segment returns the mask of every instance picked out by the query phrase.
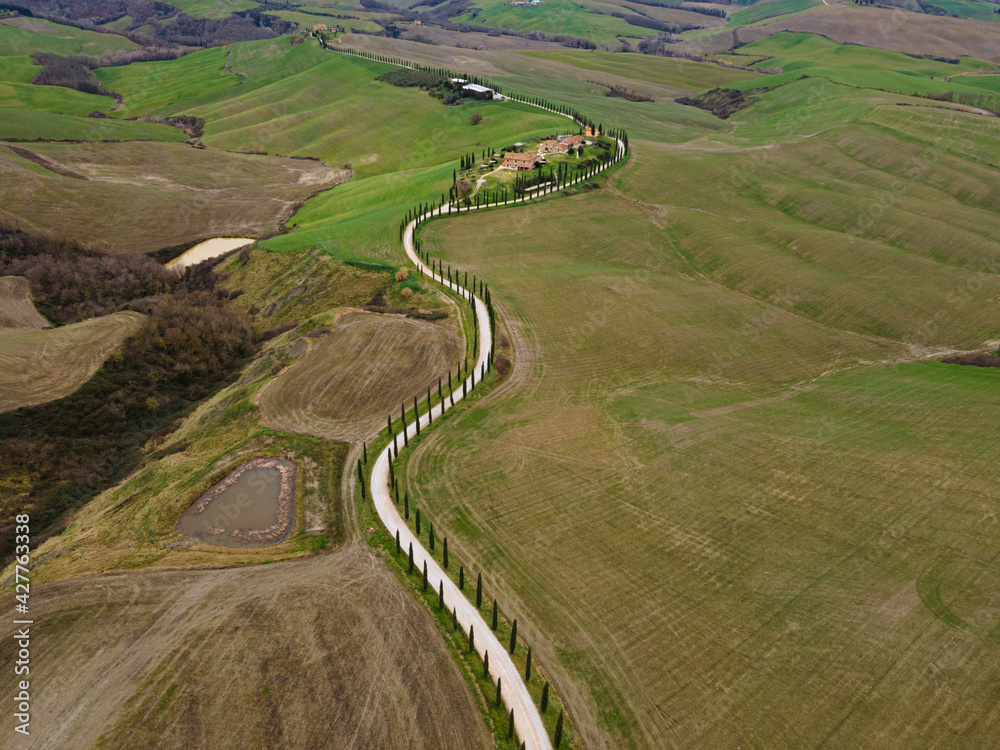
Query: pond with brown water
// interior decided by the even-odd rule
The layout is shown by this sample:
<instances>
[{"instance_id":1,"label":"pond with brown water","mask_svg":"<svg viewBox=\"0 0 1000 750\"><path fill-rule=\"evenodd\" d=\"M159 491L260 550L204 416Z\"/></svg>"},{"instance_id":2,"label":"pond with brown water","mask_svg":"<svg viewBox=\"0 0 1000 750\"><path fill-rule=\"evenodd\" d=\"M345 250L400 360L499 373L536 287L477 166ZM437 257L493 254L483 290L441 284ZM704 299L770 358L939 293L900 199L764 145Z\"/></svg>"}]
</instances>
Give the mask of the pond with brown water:
<instances>
[{"instance_id":1,"label":"pond with brown water","mask_svg":"<svg viewBox=\"0 0 1000 750\"><path fill-rule=\"evenodd\" d=\"M229 547L264 547L283 541L289 537L295 525L295 464L287 459L263 457L253 459L234 469L220 482L211 488L183 513L176 526L176 530L183 535L213 545Z\"/></svg>"}]
</instances>

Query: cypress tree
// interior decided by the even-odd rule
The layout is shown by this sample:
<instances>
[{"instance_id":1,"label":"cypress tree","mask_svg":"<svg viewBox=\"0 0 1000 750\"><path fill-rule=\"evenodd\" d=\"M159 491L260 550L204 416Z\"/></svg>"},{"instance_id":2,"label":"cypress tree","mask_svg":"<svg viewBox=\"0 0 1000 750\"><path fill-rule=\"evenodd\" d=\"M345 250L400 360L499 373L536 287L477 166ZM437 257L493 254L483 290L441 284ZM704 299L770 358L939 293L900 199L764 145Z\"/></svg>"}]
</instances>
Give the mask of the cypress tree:
<instances>
[{"instance_id":1,"label":"cypress tree","mask_svg":"<svg viewBox=\"0 0 1000 750\"><path fill-rule=\"evenodd\" d=\"M472 653L474 650L474 625L470 624L469 635L469 653Z\"/></svg>"},{"instance_id":2,"label":"cypress tree","mask_svg":"<svg viewBox=\"0 0 1000 750\"><path fill-rule=\"evenodd\" d=\"M421 516L418 508L415 512L416 521L415 519L416 531L417 536L419 536L421 532L421 521L420 523Z\"/></svg>"},{"instance_id":3,"label":"cypress tree","mask_svg":"<svg viewBox=\"0 0 1000 750\"><path fill-rule=\"evenodd\" d=\"M398 485L397 484L394 488L394 500L396 505L400 504L399 503L398 489Z\"/></svg>"},{"instance_id":4,"label":"cypress tree","mask_svg":"<svg viewBox=\"0 0 1000 750\"><path fill-rule=\"evenodd\" d=\"M554 745L557 750L561 746L563 731L563 712L561 709L557 720L554 737Z\"/></svg>"},{"instance_id":5,"label":"cypress tree","mask_svg":"<svg viewBox=\"0 0 1000 750\"><path fill-rule=\"evenodd\" d=\"M453 607L453 612L452 625L453 631L457 629L457 605Z\"/></svg>"},{"instance_id":6,"label":"cypress tree","mask_svg":"<svg viewBox=\"0 0 1000 750\"><path fill-rule=\"evenodd\" d=\"M482 598L482 576L479 572L477 579L476 603L477 609L481 608Z\"/></svg>"},{"instance_id":7,"label":"cypress tree","mask_svg":"<svg viewBox=\"0 0 1000 750\"><path fill-rule=\"evenodd\" d=\"M408 561L408 573L412 574L414 565L413 564L413 547L412 542L409 544Z\"/></svg>"},{"instance_id":8,"label":"cypress tree","mask_svg":"<svg viewBox=\"0 0 1000 750\"><path fill-rule=\"evenodd\" d=\"M540 710L542 714L546 713L548 707L548 703L549 683L546 681L544 684L540 704Z\"/></svg>"},{"instance_id":9,"label":"cypress tree","mask_svg":"<svg viewBox=\"0 0 1000 750\"><path fill-rule=\"evenodd\" d=\"M368 460L367 454L366 443L367 442L363 441L363 458L365 463L367 464Z\"/></svg>"},{"instance_id":10,"label":"cypress tree","mask_svg":"<svg viewBox=\"0 0 1000 750\"><path fill-rule=\"evenodd\" d=\"M428 388L427 395L427 406L428 410L427 414L428 418L428 425L432 424L432 410L431 395L430 388Z\"/></svg>"},{"instance_id":11,"label":"cypress tree","mask_svg":"<svg viewBox=\"0 0 1000 750\"><path fill-rule=\"evenodd\" d=\"M442 379L443 378L439 377L438 388L439 401L444 405L444 401L442 389Z\"/></svg>"},{"instance_id":12,"label":"cypress tree","mask_svg":"<svg viewBox=\"0 0 1000 750\"><path fill-rule=\"evenodd\" d=\"M447 537L443 537L443 566L446 570L448 567L448 546Z\"/></svg>"},{"instance_id":13,"label":"cypress tree","mask_svg":"<svg viewBox=\"0 0 1000 750\"><path fill-rule=\"evenodd\" d=\"M400 535L398 528L396 531L396 553L397 555L401 552Z\"/></svg>"},{"instance_id":14,"label":"cypress tree","mask_svg":"<svg viewBox=\"0 0 1000 750\"><path fill-rule=\"evenodd\" d=\"M404 439L404 446L408 446L408 433L405 415L405 402L401 406L401 412L402 426L401 431L403 435Z\"/></svg>"},{"instance_id":15,"label":"cypress tree","mask_svg":"<svg viewBox=\"0 0 1000 750\"><path fill-rule=\"evenodd\" d=\"M416 429L416 435L420 435L420 422L416 396L414 396L414 414Z\"/></svg>"},{"instance_id":16,"label":"cypress tree","mask_svg":"<svg viewBox=\"0 0 1000 750\"><path fill-rule=\"evenodd\" d=\"M404 494L404 516L405 520L409 520L409 509L408 494L407 490Z\"/></svg>"},{"instance_id":17,"label":"cypress tree","mask_svg":"<svg viewBox=\"0 0 1000 750\"><path fill-rule=\"evenodd\" d=\"M440 610L442 610L444 606L443 589L443 578L439 583L439 601L438 605Z\"/></svg>"},{"instance_id":18,"label":"cypress tree","mask_svg":"<svg viewBox=\"0 0 1000 750\"><path fill-rule=\"evenodd\" d=\"M490 676L489 669L489 654L488 650L484 652L484 659L483 676L487 678Z\"/></svg>"},{"instance_id":19,"label":"cypress tree","mask_svg":"<svg viewBox=\"0 0 1000 750\"><path fill-rule=\"evenodd\" d=\"M460 566L459 581L459 585L460 591L464 591L465 580L464 577L464 566Z\"/></svg>"},{"instance_id":20,"label":"cypress tree","mask_svg":"<svg viewBox=\"0 0 1000 750\"><path fill-rule=\"evenodd\" d=\"M508 731L508 739L512 739L514 732L514 713L513 709L514 708L510 709Z\"/></svg>"},{"instance_id":21,"label":"cypress tree","mask_svg":"<svg viewBox=\"0 0 1000 750\"><path fill-rule=\"evenodd\" d=\"M516 646L517 628L517 622L516 617L513 621L510 639L510 645L509 652L512 656L514 654Z\"/></svg>"},{"instance_id":22,"label":"cypress tree","mask_svg":"<svg viewBox=\"0 0 1000 750\"><path fill-rule=\"evenodd\" d=\"M359 482L363 484L364 480L363 474L362 463L361 459L359 457L357 464L358 478Z\"/></svg>"},{"instance_id":23,"label":"cypress tree","mask_svg":"<svg viewBox=\"0 0 1000 750\"><path fill-rule=\"evenodd\" d=\"M423 570L422 587L425 592L427 590L428 580L428 567L426 559L424 562Z\"/></svg>"},{"instance_id":24,"label":"cypress tree","mask_svg":"<svg viewBox=\"0 0 1000 750\"><path fill-rule=\"evenodd\" d=\"M502 686L501 677L498 677L497 682L495 701L495 705L498 706L502 703L501 702Z\"/></svg>"},{"instance_id":25,"label":"cypress tree","mask_svg":"<svg viewBox=\"0 0 1000 750\"><path fill-rule=\"evenodd\" d=\"M525 677L526 682L530 680L531 672L531 663L532 651L530 645L528 648L526 664Z\"/></svg>"},{"instance_id":26,"label":"cypress tree","mask_svg":"<svg viewBox=\"0 0 1000 750\"><path fill-rule=\"evenodd\" d=\"M492 630L496 632L498 625L498 608L496 599L493 600L492 619Z\"/></svg>"},{"instance_id":27,"label":"cypress tree","mask_svg":"<svg viewBox=\"0 0 1000 750\"><path fill-rule=\"evenodd\" d=\"M433 551L435 548L435 541L434 528L432 522L429 527L429 539L430 549Z\"/></svg>"}]
</instances>

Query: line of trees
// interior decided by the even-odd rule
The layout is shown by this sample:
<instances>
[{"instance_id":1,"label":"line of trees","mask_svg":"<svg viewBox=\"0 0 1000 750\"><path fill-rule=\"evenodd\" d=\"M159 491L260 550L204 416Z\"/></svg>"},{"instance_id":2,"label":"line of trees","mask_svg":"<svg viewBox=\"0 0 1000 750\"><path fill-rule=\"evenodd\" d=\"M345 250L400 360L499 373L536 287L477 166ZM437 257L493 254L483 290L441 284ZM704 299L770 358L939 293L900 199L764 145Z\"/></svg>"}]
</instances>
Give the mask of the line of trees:
<instances>
[{"instance_id":1,"label":"line of trees","mask_svg":"<svg viewBox=\"0 0 1000 750\"><path fill-rule=\"evenodd\" d=\"M414 237L414 249L423 262L418 268L422 274L427 267L435 280L446 282L466 299L474 309L477 295L486 307L491 333L491 348L478 374L475 365L470 373L468 357L459 369L463 397L468 396L468 386L481 382L492 368L496 352L496 313L489 286L473 274L470 286L469 275L430 257L418 239ZM623 144L621 152L609 144L583 168L583 176L573 175L564 162L555 169L550 168L548 178L557 185L565 185L590 176L628 153L628 138L624 130L612 130L607 134ZM391 440L389 447L389 488L397 507L400 501L399 486L394 467L400 447L391 413L387 418L387 433ZM439 215L447 201L443 193L439 203L423 202L408 210L400 223L400 239L411 222L419 222L435 214ZM403 447L408 446L409 428L405 400L401 405L399 425L403 436ZM553 741L557 748L561 745L563 734L563 714L561 710L556 723ZM517 620L513 619L508 650L513 656L517 647ZM481 610L483 601L483 578L479 572L476 585L476 607ZM412 417L415 435L419 435L420 405L415 396ZM423 515L428 529L428 543L431 556L435 548L435 533L433 524ZM477 162L477 153L460 156L459 163L463 171ZM442 565L445 570L449 569L448 539L445 535L442 539ZM443 410L447 406L443 377L438 380L437 396ZM495 597L492 602L492 631L499 628L499 607ZM540 710L544 714L548 708L549 685L546 681L541 694ZM426 394L426 413L429 425L432 421L433 393L429 388ZM456 387L450 368L447 376L448 392L453 407ZM525 667L525 682L531 680L532 652L528 646ZM415 508L414 528L418 540L422 532L421 513ZM407 489L403 494L404 518L408 523L411 508ZM415 567L413 547L410 543L407 558L407 570L412 574ZM442 580L438 588L438 609L444 611L446 604ZM466 578L464 566L459 565L458 588L464 592ZM603 125L593 126L591 121L581 116L573 115L576 121L603 132ZM510 195L504 190L493 196L495 203L507 203ZM425 559L422 574L422 590L428 590L428 567ZM364 476L361 461L367 462L367 447L363 445L363 459L359 459L358 472L363 485ZM474 627L469 626L469 652L474 653ZM478 325L474 325L473 353L478 350ZM496 704L501 703L502 685L498 679L496 687ZM513 709L509 718L508 737L514 737ZM483 660L484 677L489 678L488 651ZM452 628L457 630L457 609L452 606ZM398 531L396 538L396 557L402 554ZM495 154L492 149L484 149L482 159ZM457 172L453 172L453 193L457 186ZM360 56L376 58L381 56L366 54ZM447 71L433 71L446 76ZM489 195L481 200L489 201Z\"/></svg>"},{"instance_id":2,"label":"line of trees","mask_svg":"<svg viewBox=\"0 0 1000 750\"><path fill-rule=\"evenodd\" d=\"M413 575L415 571L420 579L421 590L427 594L429 587L429 562L424 560L422 566L417 564L413 544L410 543L405 554L405 561L408 574ZM425 518L431 552L434 550L434 527L419 510L415 509L414 531L419 540L422 532L421 517ZM518 622L515 617L511 622L508 649L510 655L515 655L518 647ZM493 597L489 609L491 616L490 628L494 632L499 631L500 613L497 599ZM554 747L560 748L563 737L564 711L560 710L553 735ZM477 610L483 610L484 588L482 573L477 573L475 600ZM530 683L532 676L533 654L531 647L525 644L526 654L524 673L525 682ZM547 713L549 702L549 682L544 680L539 706L541 713ZM389 463L390 490L395 496L397 506L399 502L398 483L392 461ZM437 611L445 611L447 607L442 578L437 589ZM448 539L445 535L442 539L442 568L449 570ZM367 448L365 443L362 457L358 459L358 471L360 482L364 483L363 464L367 464ZM476 654L474 626L470 625L468 636L468 654ZM483 677L491 680L488 650L483 652ZM502 682L498 677L493 705L500 706L502 699ZM464 566L459 566L458 586L460 591L464 591L466 579ZM513 708L508 717L508 738L514 738ZM458 631L457 607L452 604L452 631ZM398 529L395 536L397 560L403 555ZM408 489L404 494L408 508Z\"/></svg>"}]
</instances>

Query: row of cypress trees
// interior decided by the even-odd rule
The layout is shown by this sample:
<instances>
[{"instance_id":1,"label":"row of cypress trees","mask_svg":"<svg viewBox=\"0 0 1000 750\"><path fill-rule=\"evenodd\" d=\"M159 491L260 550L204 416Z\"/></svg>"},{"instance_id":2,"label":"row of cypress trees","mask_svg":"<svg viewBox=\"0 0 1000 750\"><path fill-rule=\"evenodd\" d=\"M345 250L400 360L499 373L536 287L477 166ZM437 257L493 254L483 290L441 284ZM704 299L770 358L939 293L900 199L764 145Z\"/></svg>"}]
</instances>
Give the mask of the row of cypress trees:
<instances>
[{"instance_id":1,"label":"row of cypress trees","mask_svg":"<svg viewBox=\"0 0 1000 750\"><path fill-rule=\"evenodd\" d=\"M411 508L407 489L404 493L405 520L409 521L412 509L416 536L421 537L423 524L428 526L428 542L431 552L435 551L437 538L433 524L416 508ZM428 589L428 563L424 561L422 568L416 564L412 542L406 552L408 573L412 575L416 571L421 578L421 587L425 593ZM483 610L484 595L483 576L477 573L475 599L477 609ZM511 624L508 651L513 656L517 647L518 624L515 617ZM553 740L556 748L560 748L563 734L563 710L559 711ZM364 475L363 466L368 463L367 446L363 441L363 454L358 460L357 469L360 482L364 488ZM389 465L390 481L390 490L394 493L396 504L399 505L399 488L392 461ZM499 609L497 600L493 597L491 605L491 630L497 631L499 627ZM539 707L543 714L547 712L549 701L549 684L546 680L543 685ZM530 681L532 673L532 648L527 646L524 676L526 682ZM450 566L447 536L441 538L442 556L442 566L447 570ZM438 588L438 608L441 612L446 606L442 579ZM470 626L468 638L470 654L475 653L474 626ZM459 590L464 591L466 579L464 566L459 565ZM485 652L483 662L484 677L492 679L489 672L489 654ZM498 677L495 700L495 705L500 706L502 695L502 684ZM509 714L508 738L513 738L513 708ZM457 631L457 607L452 606L452 629ZM400 555L403 551L398 530L396 536L396 554ZM427 523L421 524L422 518Z\"/></svg>"},{"instance_id":2,"label":"row of cypress trees","mask_svg":"<svg viewBox=\"0 0 1000 750\"><path fill-rule=\"evenodd\" d=\"M620 128L606 132L607 136L622 142L623 150L618 149L596 158L595 162L587 167L582 174L571 175L563 164L558 172L550 169L550 181L555 184L542 193L548 193L588 179L625 156L630 152L627 132ZM456 204L458 194L457 187L454 183L457 175L453 170L453 184L447 197L443 193L438 204L421 202L415 207L407 210L399 225L399 237L401 241L407 225L414 220L417 224L433 215L442 215L447 204L447 213L461 212L463 206ZM513 199L506 189L488 191L484 196L480 193L476 194L474 201L466 199L465 210L471 210L493 205L506 205ZM519 177L515 180L514 195L523 194L527 179ZM476 155L461 156L460 161L464 168L468 159Z\"/></svg>"},{"instance_id":3,"label":"row of cypress trees","mask_svg":"<svg viewBox=\"0 0 1000 750\"><path fill-rule=\"evenodd\" d=\"M488 285L473 274L471 290L467 271L462 284L457 269L453 271L450 266L445 270L440 260L436 265L426 252L422 252L418 239L417 250L434 276L442 281L446 278L457 287L474 308L474 293L478 292L487 309L492 335L493 346L483 367L480 381L492 366L495 350L496 313ZM587 178L628 153L628 137L622 129L608 132L611 137L622 141L625 150L620 154L617 150L597 160L580 179ZM573 110L541 99L511 96L511 98L572 116L581 126L595 127L592 121ZM420 221L442 208L446 201L443 194L440 203L435 207L430 203L422 203L408 211L400 225L400 238L411 221ZM378 55L344 50L350 54L402 66L425 70L431 69ZM563 733L563 713L560 709L554 735L554 743L557 748L561 745ZM358 473L364 499L366 494L362 464L367 462L367 447L363 443L363 459L358 460ZM393 441L390 458L398 457L399 446L390 415L388 419L388 429ZM505 189L491 200L477 199L477 206L510 201ZM549 683L544 682L539 707L542 713L547 713L549 700ZM575 181L564 169L551 176L558 186ZM404 448L408 443L406 404L401 404L401 417ZM481 610L483 598L482 573L477 575L476 594L476 607ZM517 644L517 618L512 621L509 651L514 654ZM390 460L390 484L398 506L399 502L398 483ZM493 598L491 626L495 632L499 624L498 602ZM449 568L447 536L441 538L443 568ZM431 551L435 551L436 539L433 524L428 522L428 543ZM529 645L526 657L525 680L529 681L531 677L532 653ZM422 529L420 510L414 509L415 533L420 536ZM420 430L418 400L414 397L413 407L417 436ZM412 575L415 565L412 543L408 550L408 570ZM428 567L425 559L422 572L422 587L425 592L428 587ZM410 515L409 497L407 490L404 494L404 517L408 522ZM438 607L443 610L445 606L443 581L439 584ZM428 421L432 421L432 393L428 388L427 397ZM459 588L464 591L465 581L464 566L459 567ZM470 653L474 652L474 629L471 625L468 638ZM502 686L498 677L495 703L501 704ZM463 169L475 159L475 153L461 158ZM442 404L446 404L441 379L439 379L438 396ZM449 391L454 406L454 392L450 369L448 375ZM513 710L511 710L507 737L513 737ZM484 676L489 677L488 651L484 659ZM457 628L457 608L452 606L453 629ZM396 538L396 554L402 553L398 531ZM467 395L467 379L462 379L463 396ZM432 71L448 76L456 77L446 71ZM468 362L466 358L465 373L468 377ZM476 373L474 368L472 382L474 386ZM478 325L473 329L478 339ZM603 126L596 126L599 132L603 132ZM499 87L490 87L499 92Z\"/></svg>"}]
</instances>

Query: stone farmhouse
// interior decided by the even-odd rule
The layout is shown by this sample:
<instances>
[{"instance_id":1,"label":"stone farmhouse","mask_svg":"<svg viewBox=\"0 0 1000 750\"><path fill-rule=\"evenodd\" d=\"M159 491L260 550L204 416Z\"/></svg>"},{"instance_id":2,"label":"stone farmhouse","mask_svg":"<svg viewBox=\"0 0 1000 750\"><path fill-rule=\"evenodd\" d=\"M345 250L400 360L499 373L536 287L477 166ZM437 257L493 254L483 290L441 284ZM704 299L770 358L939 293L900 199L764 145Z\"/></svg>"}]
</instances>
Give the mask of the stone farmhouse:
<instances>
[{"instance_id":1,"label":"stone farmhouse","mask_svg":"<svg viewBox=\"0 0 1000 750\"><path fill-rule=\"evenodd\" d=\"M505 152L503 156L502 167L522 171L528 171L534 168L538 163L543 162L542 157L534 153L527 154L514 152Z\"/></svg>"},{"instance_id":2,"label":"stone farmhouse","mask_svg":"<svg viewBox=\"0 0 1000 750\"><path fill-rule=\"evenodd\" d=\"M583 136L577 135L562 137L556 139L543 141L539 146L539 153L567 153L571 149L575 149L585 144L585 140Z\"/></svg>"}]
</instances>

